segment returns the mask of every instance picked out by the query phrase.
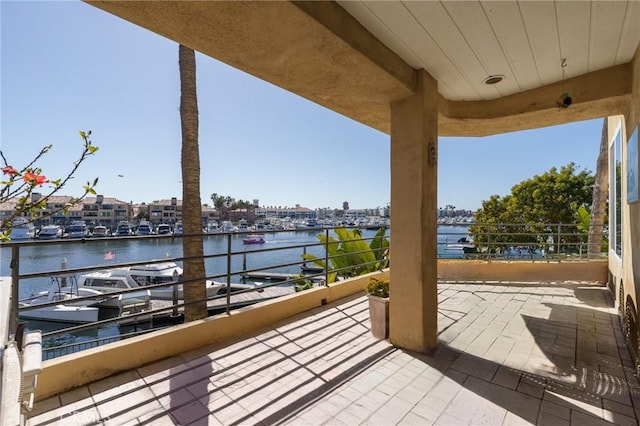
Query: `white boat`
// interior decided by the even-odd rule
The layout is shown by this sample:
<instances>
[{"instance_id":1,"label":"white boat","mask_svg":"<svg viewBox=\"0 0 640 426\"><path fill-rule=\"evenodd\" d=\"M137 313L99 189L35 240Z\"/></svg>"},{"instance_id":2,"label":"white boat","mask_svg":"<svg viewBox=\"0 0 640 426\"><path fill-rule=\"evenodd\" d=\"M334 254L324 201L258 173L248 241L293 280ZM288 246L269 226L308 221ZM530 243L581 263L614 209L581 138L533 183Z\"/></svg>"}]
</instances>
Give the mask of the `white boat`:
<instances>
[{"instance_id":1,"label":"white boat","mask_svg":"<svg viewBox=\"0 0 640 426\"><path fill-rule=\"evenodd\" d=\"M67 238L85 238L89 236L89 229L84 221L73 221L69 227L67 233Z\"/></svg>"},{"instance_id":2,"label":"white boat","mask_svg":"<svg viewBox=\"0 0 640 426\"><path fill-rule=\"evenodd\" d=\"M106 237L109 235L109 231L107 227L105 226L99 225L94 227L91 236L94 237L98 238L102 237Z\"/></svg>"},{"instance_id":3,"label":"white boat","mask_svg":"<svg viewBox=\"0 0 640 426\"><path fill-rule=\"evenodd\" d=\"M233 232L238 232L238 227L234 226L230 221L223 221L221 225L221 231L226 233Z\"/></svg>"},{"instance_id":4,"label":"white boat","mask_svg":"<svg viewBox=\"0 0 640 426\"><path fill-rule=\"evenodd\" d=\"M183 230L182 223L183 222L179 221L175 223L174 230L174 235L181 235L183 234Z\"/></svg>"},{"instance_id":5,"label":"white boat","mask_svg":"<svg viewBox=\"0 0 640 426\"><path fill-rule=\"evenodd\" d=\"M171 233L171 225L162 223L158 225L156 231L157 235L167 235Z\"/></svg>"},{"instance_id":6,"label":"white boat","mask_svg":"<svg viewBox=\"0 0 640 426\"><path fill-rule=\"evenodd\" d=\"M83 323L94 322L98 320L99 313L99 309L98 305L106 301L105 297L97 299L74 301L80 297L93 296L105 296L102 292L90 289L80 289L71 277L60 279L56 278L53 279L49 290L19 301L19 308L25 308L32 307L46 303L59 302L58 304L19 312L19 317L26 319L34 319L54 322L77 323Z\"/></svg>"},{"instance_id":7,"label":"white boat","mask_svg":"<svg viewBox=\"0 0 640 426\"><path fill-rule=\"evenodd\" d=\"M35 229L33 223L29 221L26 217L19 217L12 220L10 239L13 241L21 240L30 239L34 238L35 233Z\"/></svg>"},{"instance_id":8,"label":"white boat","mask_svg":"<svg viewBox=\"0 0 640 426\"><path fill-rule=\"evenodd\" d=\"M62 238L63 232L61 227L57 225L45 225L39 230L37 238L41 240Z\"/></svg>"},{"instance_id":9,"label":"white boat","mask_svg":"<svg viewBox=\"0 0 640 426\"><path fill-rule=\"evenodd\" d=\"M151 226L149 222L144 220L139 223L137 230L136 228L136 230L135 234L139 236L144 235L149 235L153 234Z\"/></svg>"},{"instance_id":10,"label":"white boat","mask_svg":"<svg viewBox=\"0 0 640 426\"><path fill-rule=\"evenodd\" d=\"M132 229L131 228L131 224L125 221L122 221L118 223L114 236L129 236L133 235Z\"/></svg>"},{"instance_id":11,"label":"white boat","mask_svg":"<svg viewBox=\"0 0 640 426\"><path fill-rule=\"evenodd\" d=\"M248 229L247 221L244 219L240 219L238 223L237 230L239 232L246 232L250 229Z\"/></svg>"},{"instance_id":12,"label":"white boat","mask_svg":"<svg viewBox=\"0 0 640 426\"><path fill-rule=\"evenodd\" d=\"M96 290L106 294L114 291L137 288L144 289L151 285L178 282L182 282L183 269L174 262L163 262L163 263L143 265L126 268L112 268L81 275L78 279L78 287ZM148 288L151 299L158 299L169 300L173 299L173 286ZM224 288L226 289L226 284L206 279L206 293L208 298L215 296ZM178 283L177 295L178 299L183 299L183 285ZM253 286L242 284L233 284L249 288ZM116 305L115 300L112 305Z\"/></svg>"},{"instance_id":13,"label":"white boat","mask_svg":"<svg viewBox=\"0 0 640 426\"><path fill-rule=\"evenodd\" d=\"M218 222L217 222L213 221L215 222L210 222L208 223L206 228L206 232L210 234L215 233L221 232L220 225L219 227Z\"/></svg>"}]
</instances>

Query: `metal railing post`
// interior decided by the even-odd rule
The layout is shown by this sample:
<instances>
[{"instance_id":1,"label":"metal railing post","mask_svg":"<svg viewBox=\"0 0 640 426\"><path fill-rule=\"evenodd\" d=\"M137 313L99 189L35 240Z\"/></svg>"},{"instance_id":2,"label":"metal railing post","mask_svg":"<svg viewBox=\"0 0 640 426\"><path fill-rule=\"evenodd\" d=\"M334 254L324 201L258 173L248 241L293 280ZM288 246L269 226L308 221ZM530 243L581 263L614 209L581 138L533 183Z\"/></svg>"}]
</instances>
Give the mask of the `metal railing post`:
<instances>
[{"instance_id":1,"label":"metal railing post","mask_svg":"<svg viewBox=\"0 0 640 426\"><path fill-rule=\"evenodd\" d=\"M176 268L176 270L174 270L172 278L173 278L172 294L173 304L172 316L174 319L178 318L179 314L178 309L178 280L179 275ZM184 298L184 290L183 292L183 300Z\"/></svg>"},{"instance_id":2,"label":"metal railing post","mask_svg":"<svg viewBox=\"0 0 640 426\"><path fill-rule=\"evenodd\" d=\"M17 330L19 309L19 246L13 245L11 251L12 255L10 269L11 267L11 280L12 284L11 295L11 307L9 328L9 332L11 335L15 334Z\"/></svg>"},{"instance_id":3,"label":"metal railing post","mask_svg":"<svg viewBox=\"0 0 640 426\"><path fill-rule=\"evenodd\" d=\"M558 228L557 243L557 252L558 260L560 260L560 255L561 243L560 239L561 233L561 224L558 224Z\"/></svg>"},{"instance_id":4,"label":"metal railing post","mask_svg":"<svg viewBox=\"0 0 640 426\"><path fill-rule=\"evenodd\" d=\"M227 273L226 282L227 286L226 303L226 311L227 315L230 315L230 308L231 286L231 257L232 247L231 234L227 234Z\"/></svg>"},{"instance_id":5,"label":"metal railing post","mask_svg":"<svg viewBox=\"0 0 640 426\"><path fill-rule=\"evenodd\" d=\"M326 229L325 232L325 286L329 287L329 281L328 283L329 275L329 255L328 251L329 243L329 229Z\"/></svg>"}]
</instances>

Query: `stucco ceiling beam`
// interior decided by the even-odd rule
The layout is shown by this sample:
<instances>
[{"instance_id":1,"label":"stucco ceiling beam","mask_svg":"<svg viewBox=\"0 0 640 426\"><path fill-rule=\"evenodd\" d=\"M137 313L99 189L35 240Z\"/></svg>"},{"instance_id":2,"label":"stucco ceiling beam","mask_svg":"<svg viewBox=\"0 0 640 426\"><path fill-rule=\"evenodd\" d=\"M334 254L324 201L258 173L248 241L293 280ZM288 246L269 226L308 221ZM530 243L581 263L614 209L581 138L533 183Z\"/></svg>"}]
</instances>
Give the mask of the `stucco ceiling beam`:
<instances>
[{"instance_id":1,"label":"stucco ceiling beam","mask_svg":"<svg viewBox=\"0 0 640 426\"><path fill-rule=\"evenodd\" d=\"M524 92L488 101L451 101L441 98L439 105L439 134L445 136L482 136L543 127L626 113L631 97L631 64L621 65L590 73ZM566 108L556 107L556 101L564 92L572 98L572 104Z\"/></svg>"}]
</instances>

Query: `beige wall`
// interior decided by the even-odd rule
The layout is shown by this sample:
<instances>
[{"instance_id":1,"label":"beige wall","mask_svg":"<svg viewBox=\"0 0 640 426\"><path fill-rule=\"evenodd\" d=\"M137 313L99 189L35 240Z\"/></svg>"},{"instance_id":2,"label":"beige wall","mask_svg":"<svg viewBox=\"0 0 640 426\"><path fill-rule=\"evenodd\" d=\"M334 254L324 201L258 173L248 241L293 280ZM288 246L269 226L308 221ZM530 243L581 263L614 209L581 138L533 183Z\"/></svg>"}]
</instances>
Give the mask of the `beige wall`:
<instances>
[{"instance_id":1,"label":"beige wall","mask_svg":"<svg viewBox=\"0 0 640 426\"><path fill-rule=\"evenodd\" d=\"M438 279L449 281L474 281L529 282L533 281L538 282L584 281L606 283L608 277L607 260L597 260L554 262L537 261L533 262L523 261L496 261L441 259L438 263Z\"/></svg>"},{"instance_id":2,"label":"beige wall","mask_svg":"<svg viewBox=\"0 0 640 426\"><path fill-rule=\"evenodd\" d=\"M639 305L638 300L640 293L640 203L627 204L627 184L626 180L627 160L627 140L636 127L640 125L640 46L636 52L632 66L632 96L629 109L624 117L618 116L609 118L609 141L613 136L617 125L621 123L623 134L623 170L622 176L623 232L622 239L623 256L621 260L610 254L609 268L615 283L616 295L619 299L620 289L623 285L624 293L624 300L615 300L619 304L625 306L628 296L632 299L637 311Z\"/></svg>"}]
</instances>

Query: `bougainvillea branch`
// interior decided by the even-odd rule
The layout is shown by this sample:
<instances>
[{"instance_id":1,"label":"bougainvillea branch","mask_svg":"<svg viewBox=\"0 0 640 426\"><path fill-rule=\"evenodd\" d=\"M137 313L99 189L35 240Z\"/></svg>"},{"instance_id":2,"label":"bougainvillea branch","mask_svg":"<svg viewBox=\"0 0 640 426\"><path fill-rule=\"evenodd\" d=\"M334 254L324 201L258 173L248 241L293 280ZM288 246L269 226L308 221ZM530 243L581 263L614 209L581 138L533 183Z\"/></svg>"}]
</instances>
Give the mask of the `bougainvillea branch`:
<instances>
[{"instance_id":1,"label":"bougainvillea branch","mask_svg":"<svg viewBox=\"0 0 640 426\"><path fill-rule=\"evenodd\" d=\"M30 222L50 216L62 211L66 212L69 208L78 203L90 194L96 195L95 187L98 182L98 177L82 186L83 192L79 197L74 197L62 207L57 209L48 211L43 215L37 215L46 210L49 199L65 186L74 175L83 162L97 151L98 147L93 145L90 138L91 132L80 131L79 134L83 141L83 149L78 160L74 162L71 170L63 179L50 180L44 175L42 169L36 166L37 162L51 149L52 145L45 146L25 167L17 169L7 161L4 154L0 149L0 155L3 165L1 169L2 175L0 182L0 204L15 199L16 203L15 211L7 217L3 217L0 223L0 241L8 241L11 232L12 222L15 218L27 214ZM40 194L41 188L48 188L37 200L31 196L37 188Z\"/></svg>"}]
</instances>

